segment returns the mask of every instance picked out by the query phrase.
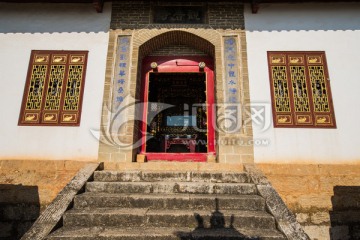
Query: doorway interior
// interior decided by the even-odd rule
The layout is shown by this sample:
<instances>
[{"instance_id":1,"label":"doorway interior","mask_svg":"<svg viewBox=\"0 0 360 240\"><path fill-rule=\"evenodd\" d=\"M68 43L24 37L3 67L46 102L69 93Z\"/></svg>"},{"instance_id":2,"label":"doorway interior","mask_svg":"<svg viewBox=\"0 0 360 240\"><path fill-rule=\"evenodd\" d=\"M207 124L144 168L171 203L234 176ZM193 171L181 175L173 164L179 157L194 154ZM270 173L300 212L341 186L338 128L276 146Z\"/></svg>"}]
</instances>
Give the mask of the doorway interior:
<instances>
[{"instance_id":1,"label":"doorway interior","mask_svg":"<svg viewBox=\"0 0 360 240\"><path fill-rule=\"evenodd\" d=\"M149 80L147 127L147 131L151 136L146 145L146 152L177 153L207 153L207 133L206 94L206 76L204 72L198 73L150 73Z\"/></svg>"},{"instance_id":2,"label":"doorway interior","mask_svg":"<svg viewBox=\"0 0 360 240\"><path fill-rule=\"evenodd\" d=\"M142 64L146 71L143 71L143 97L144 105L143 110L142 139L145 139L141 148L141 154L145 154L148 161L155 160L186 161L206 161L208 155L215 155L215 136L213 124L214 83L212 65L208 58L206 63L195 57L179 58L174 57L170 59L158 58L155 59L150 57ZM147 67L153 60L157 60L157 67L152 69ZM203 63L206 65L199 68L199 63Z\"/></svg>"}]
</instances>

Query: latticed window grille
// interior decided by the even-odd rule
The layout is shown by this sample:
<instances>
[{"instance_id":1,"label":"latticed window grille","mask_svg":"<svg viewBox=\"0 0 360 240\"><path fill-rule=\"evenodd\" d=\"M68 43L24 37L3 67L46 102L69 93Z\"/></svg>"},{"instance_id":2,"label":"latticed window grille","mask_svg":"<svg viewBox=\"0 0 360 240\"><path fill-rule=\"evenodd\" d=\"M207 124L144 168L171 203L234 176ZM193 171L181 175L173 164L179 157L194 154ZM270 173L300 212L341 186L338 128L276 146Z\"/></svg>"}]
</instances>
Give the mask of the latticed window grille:
<instances>
[{"instance_id":1,"label":"latticed window grille","mask_svg":"<svg viewBox=\"0 0 360 240\"><path fill-rule=\"evenodd\" d=\"M31 54L26 83L23 98L19 121L19 125L35 125L58 126L78 126L80 122L83 93L88 52L86 51L61 51L33 50Z\"/></svg>"},{"instance_id":2,"label":"latticed window grille","mask_svg":"<svg viewBox=\"0 0 360 240\"><path fill-rule=\"evenodd\" d=\"M330 87L330 83L326 61L325 52L268 52L268 60L272 102L274 127L303 127L336 128L336 124L335 119Z\"/></svg>"}]
</instances>

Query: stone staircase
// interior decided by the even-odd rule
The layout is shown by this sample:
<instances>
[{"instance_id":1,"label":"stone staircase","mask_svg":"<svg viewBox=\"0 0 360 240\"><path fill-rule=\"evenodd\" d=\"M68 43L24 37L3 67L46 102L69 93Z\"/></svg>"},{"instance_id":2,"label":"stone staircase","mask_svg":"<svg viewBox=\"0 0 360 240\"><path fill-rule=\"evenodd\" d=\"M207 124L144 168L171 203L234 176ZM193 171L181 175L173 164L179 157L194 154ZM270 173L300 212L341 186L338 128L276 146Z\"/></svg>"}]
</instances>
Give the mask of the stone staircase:
<instances>
[{"instance_id":1,"label":"stone staircase","mask_svg":"<svg viewBox=\"0 0 360 240\"><path fill-rule=\"evenodd\" d=\"M258 195L256 187L251 181L247 173L183 172L164 172L142 171L121 172L111 171L95 171L94 176L94 182L87 182L85 192L75 197L73 208L67 211L63 217L63 226L51 234L46 238L52 240L79 239L84 240L93 239L130 240L155 239L160 240L181 239L185 240L196 239L286 239L284 235L277 229L274 217L265 211L265 199Z\"/></svg>"}]
</instances>

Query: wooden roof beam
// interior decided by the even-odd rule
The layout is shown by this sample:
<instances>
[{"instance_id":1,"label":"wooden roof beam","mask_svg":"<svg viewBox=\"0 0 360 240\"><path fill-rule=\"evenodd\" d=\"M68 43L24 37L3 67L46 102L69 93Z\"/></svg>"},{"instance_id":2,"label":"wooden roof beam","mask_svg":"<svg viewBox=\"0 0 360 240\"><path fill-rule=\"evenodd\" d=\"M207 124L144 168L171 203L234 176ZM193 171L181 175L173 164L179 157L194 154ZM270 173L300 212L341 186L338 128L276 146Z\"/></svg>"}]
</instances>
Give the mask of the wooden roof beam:
<instances>
[{"instance_id":1,"label":"wooden roof beam","mask_svg":"<svg viewBox=\"0 0 360 240\"><path fill-rule=\"evenodd\" d=\"M98 13L102 13L104 4L104 0L93 0L93 5L95 9L97 12Z\"/></svg>"},{"instance_id":2,"label":"wooden roof beam","mask_svg":"<svg viewBox=\"0 0 360 240\"><path fill-rule=\"evenodd\" d=\"M251 9L253 14L256 14L258 12L259 8L259 4L256 0L252 0L251 3Z\"/></svg>"}]
</instances>

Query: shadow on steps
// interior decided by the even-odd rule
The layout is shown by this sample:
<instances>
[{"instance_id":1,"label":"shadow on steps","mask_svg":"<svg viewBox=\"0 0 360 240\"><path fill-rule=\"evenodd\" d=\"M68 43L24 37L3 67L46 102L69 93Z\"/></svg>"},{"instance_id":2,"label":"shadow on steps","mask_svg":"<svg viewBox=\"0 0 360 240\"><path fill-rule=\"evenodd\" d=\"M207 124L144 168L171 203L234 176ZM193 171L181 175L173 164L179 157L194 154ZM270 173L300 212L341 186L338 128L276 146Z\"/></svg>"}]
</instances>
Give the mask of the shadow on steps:
<instances>
[{"instance_id":1,"label":"shadow on steps","mask_svg":"<svg viewBox=\"0 0 360 240\"><path fill-rule=\"evenodd\" d=\"M209 240L213 239L230 240L243 240L248 239L257 240L260 238L254 237L249 237L241 233L234 228L233 224L235 219L234 215L231 215L230 222L227 228L224 215L219 209L219 200L216 198L215 200L216 208L214 212L212 212L210 219L210 225L208 228L205 226L204 219L200 214L194 212L194 216L196 220L198 225L193 231L189 232L176 232L177 237L182 240L195 240L193 239L202 240Z\"/></svg>"}]
</instances>

